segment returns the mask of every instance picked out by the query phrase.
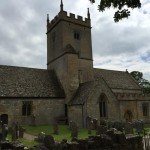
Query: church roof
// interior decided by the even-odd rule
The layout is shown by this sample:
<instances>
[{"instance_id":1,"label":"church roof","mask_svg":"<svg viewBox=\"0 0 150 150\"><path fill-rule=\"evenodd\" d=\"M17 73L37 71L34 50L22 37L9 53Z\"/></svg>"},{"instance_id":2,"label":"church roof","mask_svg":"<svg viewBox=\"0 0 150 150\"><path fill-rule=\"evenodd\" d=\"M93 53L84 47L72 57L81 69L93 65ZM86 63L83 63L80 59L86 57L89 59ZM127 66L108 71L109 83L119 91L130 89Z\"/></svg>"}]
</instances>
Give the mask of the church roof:
<instances>
[{"instance_id":1,"label":"church roof","mask_svg":"<svg viewBox=\"0 0 150 150\"><path fill-rule=\"evenodd\" d=\"M142 89L140 87L128 72L118 71L111 70L99 69L94 68L94 77L95 79L102 78L103 78L110 88L115 89L119 89L134 90L138 90Z\"/></svg>"},{"instance_id":2,"label":"church roof","mask_svg":"<svg viewBox=\"0 0 150 150\"><path fill-rule=\"evenodd\" d=\"M91 92L95 86L95 82L93 81L89 82L88 82L80 84L80 85L73 98L69 103L69 105L80 105L84 104L85 100L87 100Z\"/></svg>"},{"instance_id":3,"label":"church roof","mask_svg":"<svg viewBox=\"0 0 150 150\"><path fill-rule=\"evenodd\" d=\"M37 69L20 67L6 66L0 66L0 97L34 97L48 97L46 98L53 97L51 98L60 97L64 97L65 95L63 90L60 85L54 72L55 71L50 71L42 69Z\"/></svg>"},{"instance_id":4,"label":"church roof","mask_svg":"<svg viewBox=\"0 0 150 150\"><path fill-rule=\"evenodd\" d=\"M99 85L103 88L102 84L105 84L108 89L112 92L111 89L115 89L132 90L141 90L141 88L139 86L136 82L128 72L117 71L101 69L95 69L94 67L94 81L84 83L80 84L80 85L73 98L69 103L71 105L83 105L85 101L86 100L87 100L92 93L93 92L97 89L97 85Z\"/></svg>"}]
</instances>

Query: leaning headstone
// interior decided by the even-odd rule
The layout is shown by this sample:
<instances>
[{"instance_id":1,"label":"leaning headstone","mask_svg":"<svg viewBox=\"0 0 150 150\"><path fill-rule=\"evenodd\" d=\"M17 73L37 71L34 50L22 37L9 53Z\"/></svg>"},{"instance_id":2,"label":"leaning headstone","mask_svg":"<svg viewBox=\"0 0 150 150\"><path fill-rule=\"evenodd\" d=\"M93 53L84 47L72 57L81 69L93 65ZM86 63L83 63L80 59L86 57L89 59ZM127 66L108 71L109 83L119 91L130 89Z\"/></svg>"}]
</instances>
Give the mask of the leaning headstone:
<instances>
[{"instance_id":1,"label":"leaning headstone","mask_svg":"<svg viewBox=\"0 0 150 150\"><path fill-rule=\"evenodd\" d=\"M133 134L133 126L131 122L127 122L126 124L125 122L124 128L125 134Z\"/></svg>"}]
</instances>

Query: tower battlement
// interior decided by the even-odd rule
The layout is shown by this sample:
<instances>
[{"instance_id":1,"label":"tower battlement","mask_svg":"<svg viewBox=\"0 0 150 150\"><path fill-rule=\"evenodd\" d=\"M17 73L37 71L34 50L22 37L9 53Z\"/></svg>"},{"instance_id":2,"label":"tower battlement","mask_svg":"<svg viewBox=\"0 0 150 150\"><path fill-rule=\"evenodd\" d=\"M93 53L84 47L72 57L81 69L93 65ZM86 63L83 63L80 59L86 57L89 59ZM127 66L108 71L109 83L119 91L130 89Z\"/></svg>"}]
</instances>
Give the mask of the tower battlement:
<instances>
[{"instance_id":1,"label":"tower battlement","mask_svg":"<svg viewBox=\"0 0 150 150\"><path fill-rule=\"evenodd\" d=\"M87 18L83 18L82 16L77 15L77 19L75 16L75 14L71 13L70 12L68 16L67 13L67 11L61 11L58 13L59 14L55 16L54 19L53 19L50 21L48 16L47 23L47 33L51 31L60 21L65 21L69 23L77 24L81 26L85 26L86 27L91 28L91 23L89 14Z\"/></svg>"}]
</instances>

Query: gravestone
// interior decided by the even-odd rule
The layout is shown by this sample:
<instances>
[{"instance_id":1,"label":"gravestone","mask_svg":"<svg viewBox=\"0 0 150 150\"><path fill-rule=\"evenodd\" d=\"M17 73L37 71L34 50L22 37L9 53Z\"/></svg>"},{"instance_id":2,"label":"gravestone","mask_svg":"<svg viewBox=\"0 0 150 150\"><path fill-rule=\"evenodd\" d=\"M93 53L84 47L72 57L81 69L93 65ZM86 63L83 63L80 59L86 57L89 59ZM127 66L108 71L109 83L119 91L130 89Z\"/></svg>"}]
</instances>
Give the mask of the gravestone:
<instances>
[{"instance_id":1,"label":"gravestone","mask_svg":"<svg viewBox=\"0 0 150 150\"><path fill-rule=\"evenodd\" d=\"M1 120L0 122L0 142L2 139L2 130L3 126L2 128L3 124Z\"/></svg>"},{"instance_id":2,"label":"gravestone","mask_svg":"<svg viewBox=\"0 0 150 150\"><path fill-rule=\"evenodd\" d=\"M36 126L36 118L34 114L32 115L31 116L31 126Z\"/></svg>"},{"instance_id":3,"label":"gravestone","mask_svg":"<svg viewBox=\"0 0 150 150\"><path fill-rule=\"evenodd\" d=\"M126 124L125 122L124 128L125 134L133 134L133 126L131 122L127 122Z\"/></svg>"},{"instance_id":4,"label":"gravestone","mask_svg":"<svg viewBox=\"0 0 150 150\"><path fill-rule=\"evenodd\" d=\"M107 121L107 125L108 129L113 128L114 128L114 122L110 121Z\"/></svg>"},{"instance_id":5,"label":"gravestone","mask_svg":"<svg viewBox=\"0 0 150 150\"><path fill-rule=\"evenodd\" d=\"M98 126L98 119L94 118L93 121L93 129L96 130Z\"/></svg>"},{"instance_id":6,"label":"gravestone","mask_svg":"<svg viewBox=\"0 0 150 150\"><path fill-rule=\"evenodd\" d=\"M73 138L77 138L78 136L78 129L77 124L73 121L70 122L70 123L71 137Z\"/></svg>"},{"instance_id":7,"label":"gravestone","mask_svg":"<svg viewBox=\"0 0 150 150\"><path fill-rule=\"evenodd\" d=\"M12 141L16 141L18 138L18 122L13 122L11 127L11 131Z\"/></svg>"},{"instance_id":8,"label":"gravestone","mask_svg":"<svg viewBox=\"0 0 150 150\"><path fill-rule=\"evenodd\" d=\"M53 125L53 134L59 135L57 134L59 134L59 130L58 125L59 124L55 123Z\"/></svg>"},{"instance_id":9,"label":"gravestone","mask_svg":"<svg viewBox=\"0 0 150 150\"><path fill-rule=\"evenodd\" d=\"M88 134L91 134L93 127L93 121L91 120L89 124L88 130Z\"/></svg>"},{"instance_id":10,"label":"gravestone","mask_svg":"<svg viewBox=\"0 0 150 150\"><path fill-rule=\"evenodd\" d=\"M137 120L133 122L133 127L137 130L135 131L139 134L143 132L144 130L144 122L141 120Z\"/></svg>"},{"instance_id":11,"label":"gravestone","mask_svg":"<svg viewBox=\"0 0 150 150\"><path fill-rule=\"evenodd\" d=\"M86 127L89 128L90 127L90 123L92 119L91 116L87 116L86 119Z\"/></svg>"},{"instance_id":12,"label":"gravestone","mask_svg":"<svg viewBox=\"0 0 150 150\"><path fill-rule=\"evenodd\" d=\"M8 133L8 125L7 124L3 124L2 127L2 140L5 141Z\"/></svg>"},{"instance_id":13,"label":"gravestone","mask_svg":"<svg viewBox=\"0 0 150 150\"><path fill-rule=\"evenodd\" d=\"M45 133L44 132L40 132L38 135L37 140L39 142L43 142L45 137Z\"/></svg>"},{"instance_id":14,"label":"gravestone","mask_svg":"<svg viewBox=\"0 0 150 150\"><path fill-rule=\"evenodd\" d=\"M23 138L25 130L25 128L23 128L20 124L19 129L19 138Z\"/></svg>"},{"instance_id":15,"label":"gravestone","mask_svg":"<svg viewBox=\"0 0 150 150\"><path fill-rule=\"evenodd\" d=\"M115 121L113 124L114 129L115 128L119 131L123 132L123 127L124 127L123 123L119 121Z\"/></svg>"},{"instance_id":16,"label":"gravestone","mask_svg":"<svg viewBox=\"0 0 150 150\"><path fill-rule=\"evenodd\" d=\"M105 134L108 128L106 127L108 126L100 125L97 127L96 134L97 135Z\"/></svg>"},{"instance_id":17,"label":"gravestone","mask_svg":"<svg viewBox=\"0 0 150 150\"><path fill-rule=\"evenodd\" d=\"M54 148L55 144L54 138L50 135L45 135L44 140L43 139L44 146L45 146L50 150Z\"/></svg>"}]
</instances>

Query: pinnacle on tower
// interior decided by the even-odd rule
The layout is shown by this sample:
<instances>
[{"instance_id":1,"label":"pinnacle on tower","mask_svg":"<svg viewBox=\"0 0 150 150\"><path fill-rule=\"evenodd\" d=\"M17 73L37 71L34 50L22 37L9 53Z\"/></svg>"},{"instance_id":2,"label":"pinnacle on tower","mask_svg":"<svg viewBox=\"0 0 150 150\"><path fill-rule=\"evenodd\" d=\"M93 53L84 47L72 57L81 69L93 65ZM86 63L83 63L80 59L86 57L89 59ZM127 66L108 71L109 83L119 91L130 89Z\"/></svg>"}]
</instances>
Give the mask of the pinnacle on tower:
<instances>
[{"instance_id":1,"label":"pinnacle on tower","mask_svg":"<svg viewBox=\"0 0 150 150\"><path fill-rule=\"evenodd\" d=\"M61 0L60 9L60 11L63 11L63 1Z\"/></svg>"},{"instance_id":2,"label":"pinnacle on tower","mask_svg":"<svg viewBox=\"0 0 150 150\"><path fill-rule=\"evenodd\" d=\"M88 10L87 15L88 19L90 19L90 15L89 8L86 9Z\"/></svg>"},{"instance_id":3,"label":"pinnacle on tower","mask_svg":"<svg viewBox=\"0 0 150 150\"><path fill-rule=\"evenodd\" d=\"M47 14L47 24L49 24L49 14Z\"/></svg>"}]
</instances>

